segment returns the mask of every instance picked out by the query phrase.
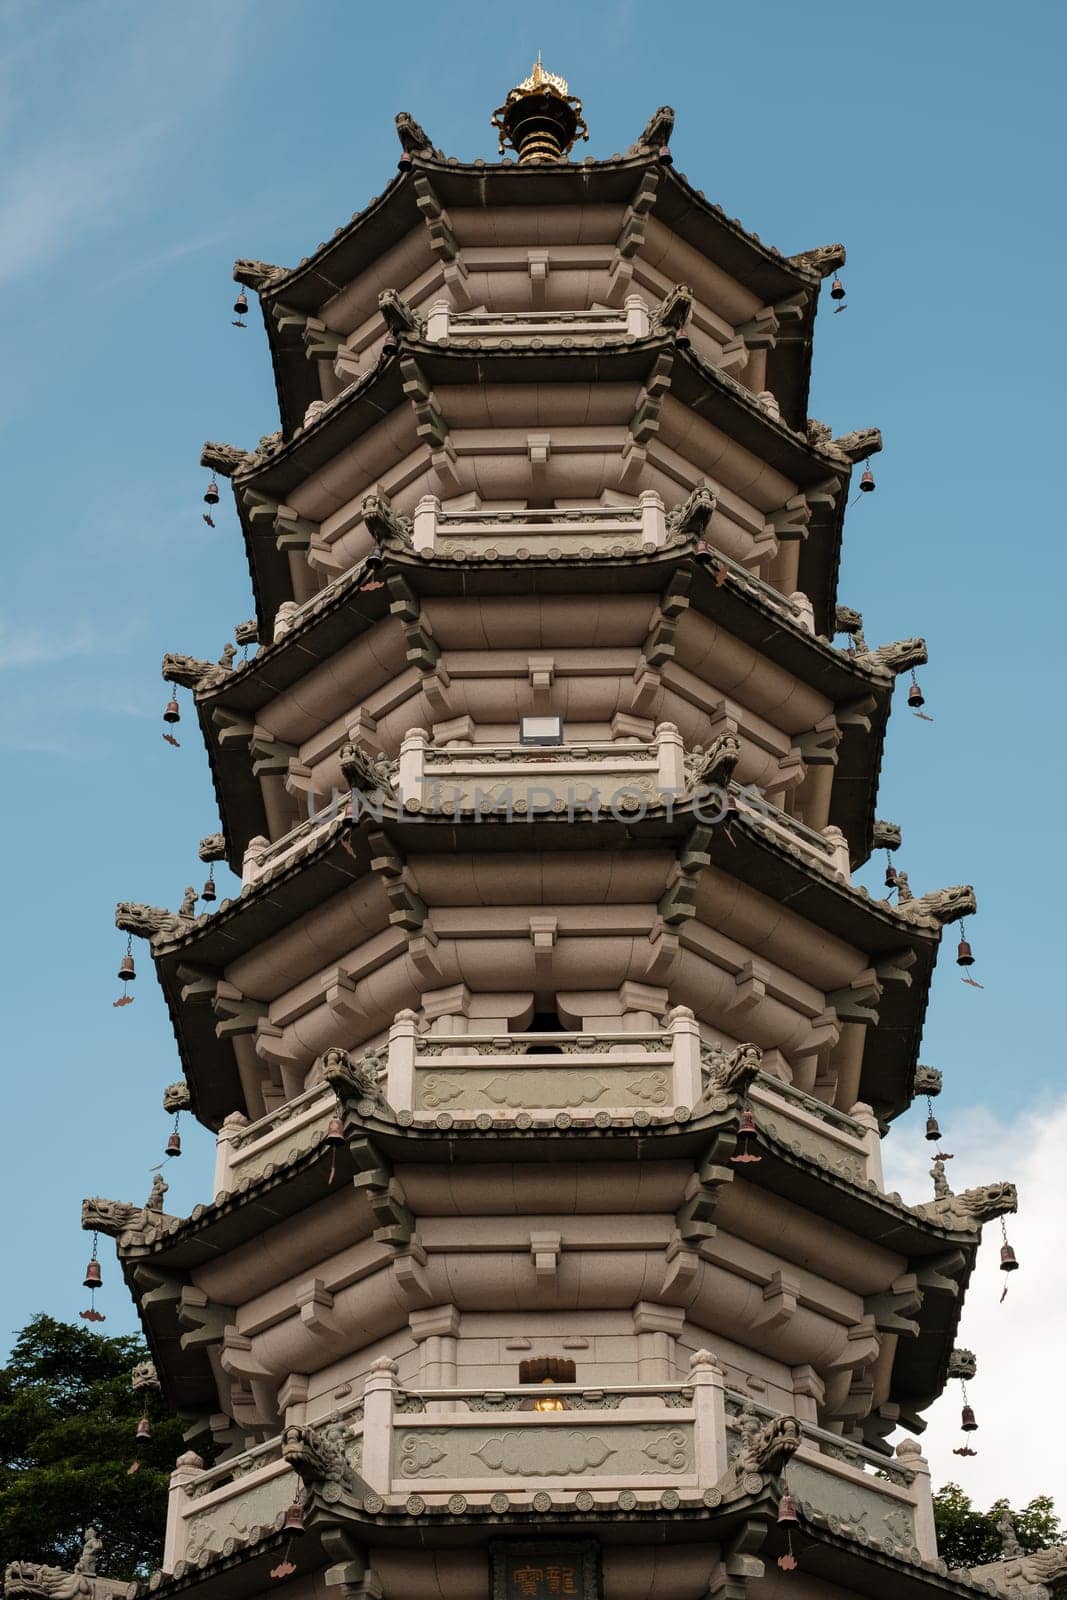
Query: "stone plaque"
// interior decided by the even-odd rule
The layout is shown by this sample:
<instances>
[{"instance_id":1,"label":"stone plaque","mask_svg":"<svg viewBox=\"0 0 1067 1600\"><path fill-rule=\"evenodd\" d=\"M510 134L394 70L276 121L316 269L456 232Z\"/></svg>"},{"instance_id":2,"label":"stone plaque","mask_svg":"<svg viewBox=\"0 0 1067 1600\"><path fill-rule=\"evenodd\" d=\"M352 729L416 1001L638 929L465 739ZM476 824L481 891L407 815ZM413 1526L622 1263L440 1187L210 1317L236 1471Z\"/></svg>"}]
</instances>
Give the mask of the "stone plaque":
<instances>
[{"instance_id":1,"label":"stone plaque","mask_svg":"<svg viewBox=\"0 0 1067 1600\"><path fill-rule=\"evenodd\" d=\"M595 1541L556 1542L552 1541L498 1541L491 1544L492 1600L600 1600L599 1552Z\"/></svg>"}]
</instances>

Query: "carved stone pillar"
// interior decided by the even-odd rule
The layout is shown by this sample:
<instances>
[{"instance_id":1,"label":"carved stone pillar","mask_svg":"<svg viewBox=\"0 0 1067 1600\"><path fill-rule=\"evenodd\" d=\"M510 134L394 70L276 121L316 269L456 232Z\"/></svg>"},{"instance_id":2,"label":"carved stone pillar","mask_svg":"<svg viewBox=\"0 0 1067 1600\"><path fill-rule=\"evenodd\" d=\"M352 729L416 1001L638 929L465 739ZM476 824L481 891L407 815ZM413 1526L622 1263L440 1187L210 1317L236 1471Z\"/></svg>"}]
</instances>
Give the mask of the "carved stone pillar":
<instances>
[{"instance_id":1,"label":"carved stone pillar","mask_svg":"<svg viewBox=\"0 0 1067 1600\"><path fill-rule=\"evenodd\" d=\"M896 1446L896 1455L900 1463L915 1474L911 1489L915 1510L916 1545L923 1560L937 1559L937 1541L932 1499L930 1466L922 1454L920 1445L913 1439L904 1439Z\"/></svg>"},{"instance_id":2,"label":"carved stone pillar","mask_svg":"<svg viewBox=\"0 0 1067 1600\"><path fill-rule=\"evenodd\" d=\"M698 1485L704 1488L713 1486L727 1469L726 1415L725 1410L725 1373L711 1351L702 1348L691 1356L689 1378L694 1387L695 1437L695 1463Z\"/></svg>"},{"instance_id":3,"label":"carved stone pillar","mask_svg":"<svg viewBox=\"0 0 1067 1600\"><path fill-rule=\"evenodd\" d=\"M633 1307L632 1313L638 1348L637 1374L639 1383L668 1383L674 1380L676 1365L676 1341L684 1326L686 1314L682 1308L641 1301Z\"/></svg>"},{"instance_id":4,"label":"carved stone pillar","mask_svg":"<svg viewBox=\"0 0 1067 1600\"><path fill-rule=\"evenodd\" d=\"M391 1440L394 1396L396 1385L397 1364L389 1358L381 1358L372 1364L364 1389L364 1420L362 1476L371 1488L383 1495L390 1492L392 1447Z\"/></svg>"},{"instance_id":5,"label":"carved stone pillar","mask_svg":"<svg viewBox=\"0 0 1067 1600\"><path fill-rule=\"evenodd\" d=\"M458 1340L460 1325L460 1313L456 1306L447 1304L413 1312L409 1317L409 1328L419 1347L420 1359L418 1385L425 1388L440 1388L455 1387L458 1382ZM454 1402L436 1401L427 1403L428 1412L448 1412L456 1408Z\"/></svg>"},{"instance_id":6,"label":"carved stone pillar","mask_svg":"<svg viewBox=\"0 0 1067 1600\"><path fill-rule=\"evenodd\" d=\"M162 1572L172 1574L178 1561L183 1560L186 1546L186 1522L182 1513L186 1505L188 1487L204 1469L204 1461L200 1456L191 1451L179 1456L169 1481L167 1522L162 1563Z\"/></svg>"}]
</instances>

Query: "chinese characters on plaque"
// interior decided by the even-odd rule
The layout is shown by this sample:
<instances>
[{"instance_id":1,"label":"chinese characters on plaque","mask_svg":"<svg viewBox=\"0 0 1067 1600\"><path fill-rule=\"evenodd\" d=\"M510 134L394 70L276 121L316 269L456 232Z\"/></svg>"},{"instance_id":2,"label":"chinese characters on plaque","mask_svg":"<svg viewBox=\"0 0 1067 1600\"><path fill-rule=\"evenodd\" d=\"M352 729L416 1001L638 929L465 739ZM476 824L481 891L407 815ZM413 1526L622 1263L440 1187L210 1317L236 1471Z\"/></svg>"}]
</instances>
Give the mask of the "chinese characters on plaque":
<instances>
[{"instance_id":1,"label":"chinese characters on plaque","mask_svg":"<svg viewBox=\"0 0 1067 1600\"><path fill-rule=\"evenodd\" d=\"M590 1541L568 1543L540 1542L502 1542L491 1547L493 1600L599 1600L600 1590L596 1544Z\"/></svg>"}]
</instances>

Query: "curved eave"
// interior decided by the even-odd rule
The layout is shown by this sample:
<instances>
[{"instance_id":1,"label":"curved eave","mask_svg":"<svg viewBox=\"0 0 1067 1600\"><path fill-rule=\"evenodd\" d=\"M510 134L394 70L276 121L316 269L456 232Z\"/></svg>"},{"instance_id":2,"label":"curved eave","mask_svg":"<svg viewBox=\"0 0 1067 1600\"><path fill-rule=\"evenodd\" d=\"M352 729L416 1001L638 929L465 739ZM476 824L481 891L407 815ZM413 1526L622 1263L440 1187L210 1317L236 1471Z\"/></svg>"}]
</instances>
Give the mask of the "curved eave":
<instances>
[{"instance_id":1,"label":"curved eave","mask_svg":"<svg viewBox=\"0 0 1067 1600\"><path fill-rule=\"evenodd\" d=\"M975 1233L949 1231L917 1215L897 1199L834 1174L760 1130L761 1162L745 1169L743 1181L778 1196L854 1235L907 1258L909 1272L958 1252L965 1259L956 1294L927 1292L917 1315L919 1336L898 1341L890 1397L908 1411L923 1410L941 1393L978 1242ZM656 1124L639 1128L620 1116L613 1127L518 1128L506 1120L486 1131L467 1122L447 1128L399 1124L392 1114L353 1114L350 1106L345 1121L349 1136L368 1137L393 1164L442 1165L454 1171L485 1164L617 1162L622 1159L699 1161L724 1122L723 1114L713 1112L683 1120L668 1115ZM138 1262L187 1281L190 1274L303 1214L308 1207L348 1190L354 1170L346 1148L319 1147L298 1154L269 1175L209 1205L197 1206L189 1218L150 1246L119 1250L127 1274ZM207 1404L210 1370L202 1351L182 1349L172 1300L148 1307L142 1318L169 1398L180 1410Z\"/></svg>"},{"instance_id":2,"label":"curved eave","mask_svg":"<svg viewBox=\"0 0 1067 1600\"><path fill-rule=\"evenodd\" d=\"M941 930L908 922L887 905L812 869L801 856L781 846L743 819L732 821L728 838L723 828L712 829L708 848L712 864L868 955L873 964L907 949L915 953L909 983L887 983L881 1000L878 1025L868 1031L859 1095L883 1118L892 1118L908 1108L930 983ZM214 1129L231 1110L244 1108L232 1047L216 1036L211 1007L182 1002L179 967L203 969L219 976L228 965L370 871L369 818L338 822L329 835L296 863L195 922L185 934L154 952L155 965L166 997L196 1116ZM487 820L386 818L384 832L415 863L419 854L559 850L564 827L568 851L625 847L675 849L695 823L690 807L679 804L671 817L654 811L639 821L542 819L521 823Z\"/></svg>"},{"instance_id":3,"label":"curved eave","mask_svg":"<svg viewBox=\"0 0 1067 1600\"><path fill-rule=\"evenodd\" d=\"M250 838L268 832L261 791L245 749L220 747L212 713L222 707L255 722L258 712L307 673L388 615L388 589L362 590L361 585L390 571L399 571L417 597L562 595L580 592L617 594L661 591L678 569L692 571L691 603L693 608L839 706L870 699L869 730L855 721L843 728L832 788L830 822L845 832L855 867L869 857L884 737L892 700L891 684L804 629L758 590L732 578L716 584L708 563L687 545L659 554L589 560L581 558L488 561L431 559L395 550L356 566L276 644L264 647L240 672L195 698L232 869L238 872Z\"/></svg>"},{"instance_id":4,"label":"curved eave","mask_svg":"<svg viewBox=\"0 0 1067 1600\"><path fill-rule=\"evenodd\" d=\"M975 1600L976 1595L988 1596L990 1591L964 1579L962 1575L945 1568L943 1562L917 1561L884 1551L873 1538L864 1543L841 1533L830 1532L829 1527L804 1515L799 1529L792 1529L792 1547L802 1574L828 1586L831 1592L852 1595L867 1600L931 1600L932 1595L951 1596L963 1600ZM786 1530L773 1526L761 1554L768 1563L787 1550Z\"/></svg>"},{"instance_id":5,"label":"curved eave","mask_svg":"<svg viewBox=\"0 0 1067 1600\"><path fill-rule=\"evenodd\" d=\"M235 487L256 490L282 502L313 474L405 401L399 366L403 354L415 358L432 387L517 382L596 384L645 381L660 354L674 353L670 395L800 487L801 492L837 475L844 483L831 511L817 506L801 554L801 584L814 606L817 632L831 635L842 529L851 464L810 444L805 437L770 415L746 389L667 337L656 336L604 348L479 350L403 338L374 367L307 426L253 468L234 475ZM278 552L272 535L252 532L239 496L238 502L261 633L269 635L278 605L293 598L288 555Z\"/></svg>"},{"instance_id":6,"label":"curved eave","mask_svg":"<svg viewBox=\"0 0 1067 1600\"><path fill-rule=\"evenodd\" d=\"M282 430L287 439L299 428L308 404L322 398L316 363L307 358L299 327L279 328L272 313L276 305L288 306L311 318L404 235L422 223L409 170L404 170L391 180L381 195L375 197L313 254L261 292L260 301L273 368Z\"/></svg>"}]
</instances>

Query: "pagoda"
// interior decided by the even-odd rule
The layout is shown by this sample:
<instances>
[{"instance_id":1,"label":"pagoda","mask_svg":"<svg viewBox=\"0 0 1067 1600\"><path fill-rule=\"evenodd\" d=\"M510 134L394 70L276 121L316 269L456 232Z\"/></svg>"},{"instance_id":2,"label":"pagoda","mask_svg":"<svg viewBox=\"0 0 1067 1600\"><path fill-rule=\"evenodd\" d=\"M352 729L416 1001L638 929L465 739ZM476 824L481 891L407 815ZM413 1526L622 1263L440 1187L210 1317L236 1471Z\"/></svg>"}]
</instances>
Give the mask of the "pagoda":
<instances>
[{"instance_id":1,"label":"pagoda","mask_svg":"<svg viewBox=\"0 0 1067 1600\"><path fill-rule=\"evenodd\" d=\"M88 1198L82 1226L111 1236L155 1362L146 1375L187 1426L171 1485L163 1565L140 1592L231 1600L273 1592L354 1600L690 1600L1045 1592L1021 1555L962 1576L938 1559L928 1467L913 1436L949 1379L974 1371L953 1340L984 1223L1016 1209L1008 1182L953 1194L942 1172L928 1204L885 1192L879 1146L896 1118L941 1081L917 1056L942 928L976 909L969 886L873 898L851 875L900 832L874 815L879 766L896 677L927 659L921 638L871 645L836 591L845 507L883 441L876 427L836 436L806 413L819 290L846 259L836 243L785 257L728 217L672 165L672 109L658 109L625 156L577 159L582 103L540 62L494 114L502 159L458 163L401 113L399 170L379 196L295 268L239 259L233 277L260 299L281 423L253 449L207 443L201 464L231 484L257 613L218 662L167 654L162 675L196 711L223 825L200 849L241 876L240 894L204 908L119 904L118 928L147 940L182 1062L164 1100L218 1135L213 1193L187 1217L167 1215L161 1182L145 1206ZM94 1574L18 1565L7 1594L100 1600L138 1590Z\"/></svg>"}]
</instances>

